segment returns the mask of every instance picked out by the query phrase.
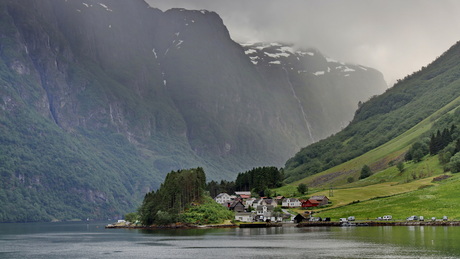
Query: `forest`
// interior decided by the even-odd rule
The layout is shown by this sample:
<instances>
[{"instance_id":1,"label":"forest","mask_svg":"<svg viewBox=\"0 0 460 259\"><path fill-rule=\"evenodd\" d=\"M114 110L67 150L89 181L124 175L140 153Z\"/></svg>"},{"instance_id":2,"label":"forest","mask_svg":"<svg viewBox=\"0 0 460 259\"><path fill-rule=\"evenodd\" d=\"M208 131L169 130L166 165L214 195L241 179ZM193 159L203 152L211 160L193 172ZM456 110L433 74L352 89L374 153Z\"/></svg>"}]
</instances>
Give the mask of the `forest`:
<instances>
[{"instance_id":1,"label":"forest","mask_svg":"<svg viewBox=\"0 0 460 259\"><path fill-rule=\"evenodd\" d=\"M265 167L258 167L238 174L235 181L227 181L223 180L219 183L215 181L209 182L206 187L212 197L216 196L220 193L233 193L236 191L250 191L254 194L261 196L270 196L270 192L269 189L281 187L283 185L284 175L283 170L276 167L270 166Z\"/></svg>"},{"instance_id":2,"label":"forest","mask_svg":"<svg viewBox=\"0 0 460 259\"><path fill-rule=\"evenodd\" d=\"M158 190L150 192L146 194L142 204L138 210L139 218L142 224L147 225L165 225L177 222L197 224L206 224L219 223L223 220L233 219L233 213L226 208L217 203L205 194L206 176L203 168L197 168L184 170L172 171L167 175L164 182Z\"/></svg>"}]
</instances>

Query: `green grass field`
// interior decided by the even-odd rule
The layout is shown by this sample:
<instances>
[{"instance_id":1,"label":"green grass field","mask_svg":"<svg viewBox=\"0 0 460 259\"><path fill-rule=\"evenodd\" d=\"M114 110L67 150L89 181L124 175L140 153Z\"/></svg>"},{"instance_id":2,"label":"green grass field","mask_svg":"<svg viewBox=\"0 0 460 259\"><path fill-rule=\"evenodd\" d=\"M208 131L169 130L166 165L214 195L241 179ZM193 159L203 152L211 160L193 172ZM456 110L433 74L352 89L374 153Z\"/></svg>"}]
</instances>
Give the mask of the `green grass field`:
<instances>
[{"instance_id":1,"label":"green grass field","mask_svg":"<svg viewBox=\"0 0 460 259\"><path fill-rule=\"evenodd\" d=\"M432 182L433 178L444 173L437 156L426 156L420 163L408 162L404 163L404 169L401 173L395 166L395 161L401 161L405 153L415 141L431 129L434 123L445 114L452 112L459 106L460 97L453 101L424 120L403 134L381 146L345 163L315 175L303 179L275 190L276 195L293 196L299 197L296 187L301 183L306 183L310 191L304 196L323 195L330 197L331 205L325 208L314 209L318 216L325 217L330 217L334 220L352 215L361 220L373 219L387 215L392 215L394 219L405 219L412 215L422 215L426 218L447 216L460 220L460 188L456 188L460 183L460 175L455 175L449 179L434 183ZM373 171L372 175L365 179L359 180L360 169L367 163Z\"/></svg>"},{"instance_id":2,"label":"green grass field","mask_svg":"<svg viewBox=\"0 0 460 259\"><path fill-rule=\"evenodd\" d=\"M460 181L460 175L455 175L452 177L442 181L437 184L432 184L426 180L420 180L427 187L383 198L377 198L333 209L325 210L321 211L318 215L322 217L331 217L334 221L342 217L354 216L359 220L373 219L387 215L392 215L394 220L403 220L412 215L423 216L427 218L435 217L440 218L445 215L452 219L460 220L460 188L458 188Z\"/></svg>"},{"instance_id":3,"label":"green grass field","mask_svg":"<svg viewBox=\"0 0 460 259\"><path fill-rule=\"evenodd\" d=\"M450 103L434 113L409 130L388 142L356 158L320 173L316 174L295 182L290 185L295 186L301 183L304 183L311 187L318 188L328 188L331 186L342 186L347 184L347 178L352 177L357 181L362 166L366 164L370 166L373 171L380 171L388 167L389 162L402 160L405 153L413 143L417 141L420 136L430 130L435 122L445 114L452 112L459 106L460 101L460 97L454 100ZM287 190L293 190L288 187L278 190L282 193Z\"/></svg>"}]
</instances>

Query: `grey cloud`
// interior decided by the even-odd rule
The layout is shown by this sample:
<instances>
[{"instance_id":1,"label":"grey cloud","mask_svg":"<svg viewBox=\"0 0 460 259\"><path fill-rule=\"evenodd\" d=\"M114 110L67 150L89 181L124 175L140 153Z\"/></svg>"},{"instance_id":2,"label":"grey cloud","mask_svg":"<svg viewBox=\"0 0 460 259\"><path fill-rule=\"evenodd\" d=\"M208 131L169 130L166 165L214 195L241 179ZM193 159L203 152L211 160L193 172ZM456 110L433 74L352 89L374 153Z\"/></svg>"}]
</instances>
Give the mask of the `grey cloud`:
<instances>
[{"instance_id":1,"label":"grey cloud","mask_svg":"<svg viewBox=\"0 0 460 259\"><path fill-rule=\"evenodd\" d=\"M188 9L205 9L217 12L223 19L233 39L238 42L257 41L274 41L291 42L302 48L313 47L319 49L323 54L342 61L361 64L379 69L390 84L428 64L460 39L460 1L450 0L435 1L427 0L380 0L376 1L364 0L292 0L288 1L268 0L148 0L149 4L164 10L174 7L180 7Z\"/></svg>"}]
</instances>

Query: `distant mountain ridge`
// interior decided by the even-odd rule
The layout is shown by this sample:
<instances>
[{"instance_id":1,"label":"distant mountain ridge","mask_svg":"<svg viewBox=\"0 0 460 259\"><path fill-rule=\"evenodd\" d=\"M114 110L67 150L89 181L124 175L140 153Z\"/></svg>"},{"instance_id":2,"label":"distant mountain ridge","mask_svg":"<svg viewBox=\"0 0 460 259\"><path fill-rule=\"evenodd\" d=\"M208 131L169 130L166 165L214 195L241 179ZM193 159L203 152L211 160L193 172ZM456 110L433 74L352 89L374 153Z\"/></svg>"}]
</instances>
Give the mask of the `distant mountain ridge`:
<instances>
[{"instance_id":1,"label":"distant mountain ridge","mask_svg":"<svg viewBox=\"0 0 460 259\"><path fill-rule=\"evenodd\" d=\"M295 49L292 44L274 43L252 43L243 45L245 52L262 75L265 80L265 84L274 92L282 90L286 93L292 93L290 102L298 103L297 111L301 114L299 120L304 122L304 129L307 134L306 139L311 143L327 137L348 125L353 118L353 113L358 107L358 103L366 101L372 96L382 93L387 87L380 72L368 67L340 62L325 56L316 49ZM374 84L376 78L380 78L380 83ZM374 87L365 87L370 85ZM280 89L281 85L285 87Z\"/></svg>"},{"instance_id":2,"label":"distant mountain ridge","mask_svg":"<svg viewBox=\"0 0 460 259\"><path fill-rule=\"evenodd\" d=\"M386 88L382 75L378 71L345 65L356 71L347 77L335 67L323 75L313 74L332 64L315 52L316 61L298 52L288 56L260 53L260 62L254 65L249 46L243 47L232 40L220 17L214 12L174 9L163 12L149 6L144 1L98 0L42 0L7 0L0 3L0 128L1 149L0 174L2 187L0 191L0 221L28 221L57 219L117 217L136 208L146 192L157 188L170 170L203 166L209 179L231 179L239 172L260 165L280 165L299 148L335 132L348 121L357 104ZM364 94L350 97L345 93L356 89ZM262 48L265 53L275 53L269 48ZM313 71L308 73L297 73L302 70Z\"/></svg>"}]
</instances>

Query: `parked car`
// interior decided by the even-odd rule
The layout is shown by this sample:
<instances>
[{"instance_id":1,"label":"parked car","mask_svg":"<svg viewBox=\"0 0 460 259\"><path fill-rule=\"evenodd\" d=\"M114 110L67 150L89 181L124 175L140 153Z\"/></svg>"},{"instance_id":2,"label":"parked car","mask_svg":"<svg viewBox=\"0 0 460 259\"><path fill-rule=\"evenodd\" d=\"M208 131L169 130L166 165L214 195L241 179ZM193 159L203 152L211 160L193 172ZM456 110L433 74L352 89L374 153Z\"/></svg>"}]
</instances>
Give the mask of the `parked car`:
<instances>
[{"instance_id":1,"label":"parked car","mask_svg":"<svg viewBox=\"0 0 460 259\"><path fill-rule=\"evenodd\" d=\"M322 218L320 217L311 217L310 220L311 221L317 222L318 221L322 221Z\"/></svg>"},{"instance_id":2,"label":"parked car","mask_svg":"<svg viewBox=\"0 0 460 259\"><path fill-rule=\"evenodd\" d=\"M432 221L436 221L436 217L432 217L431 219Z\"/></svg>"},{"instance_id":3,"label":"parked car","mask_svg":"<svg viewBox=\"0 0 460 259\"><path fill-rule=\"evenodd\" d=\"M424 221L424 216L420 216L419 219L419 221Z\"/></svg>"},{"instance_id":4,"label":"parked car","mask_svg":"<svg viewBox=\"0 0 460 259\"><path fill-rule=\"evenodd\" d=\"M376 220L382 220L382 217L377 217Z\"/></svg>"},{"instance_id":5,"label":"parked car","mask_svg":"<svg viewBox=\"0 0 460 259\"><path fill-rule=\"evenodd\" d=\"M443 216L443 221L447 221L448 219L448 217L447 216Z\"/></svg>"},{"instance_id":6,"label":"parked car","mask_svg":"<svg viewBox=\"0 0 460 259\"><path fill-rule=\"evenodd\" d=\"M344 223L342 222L348 222L347 218L340 218L340 222Z\"/></svg>"},{"instance_id":7,"label":"parked car","mask_svg":"<svg viewBox=\"0 0 460 259\"><path fill-rule=\"evenodd\" d=\"M413 221L416 220L414 221L418 220L418 217L414 215L412 216L411 216L405 219L408 221Z\"/></svg>"},{"instance_id":8,"label":"parked car","mask_svg":"<svg viewBox=\"0 0 460 259\"><path fill-rule=\"evenodd\" d=\"M348 219L348 221L355 221L355 216L349 216Z\"/></svg>"},{"instance_id":9,"label":"parked car","mask_svg":"<svg viewBox=\"0 0 460 259\"><path fill-rule=\"evenodd\" d=\"M392 216L390 215L384 215L383 218L383 220L392 220Z\"/></svg>"}]
</instances>

